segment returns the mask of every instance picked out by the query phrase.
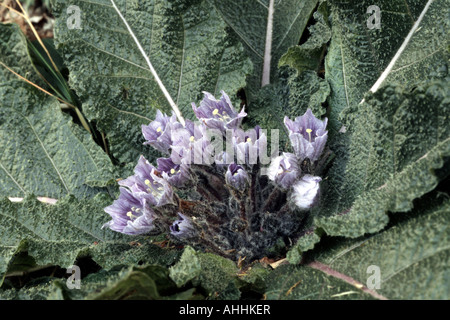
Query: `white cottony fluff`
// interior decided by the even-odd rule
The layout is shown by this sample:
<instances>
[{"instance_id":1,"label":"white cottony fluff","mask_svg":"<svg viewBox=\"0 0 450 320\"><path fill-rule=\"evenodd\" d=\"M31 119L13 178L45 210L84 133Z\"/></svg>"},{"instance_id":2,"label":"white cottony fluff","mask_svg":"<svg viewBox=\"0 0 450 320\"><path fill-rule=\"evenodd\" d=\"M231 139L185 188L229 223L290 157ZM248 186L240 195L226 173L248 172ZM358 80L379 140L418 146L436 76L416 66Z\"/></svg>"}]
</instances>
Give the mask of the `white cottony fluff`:
<instances>
[{"instance_id":1,"label":"white cottony fluff","mask_svg":"<svg viewBox=\"0 0 450 320\"><path fill-rule=\"evenodd\" d=\"M300 180L293 185L293 199L295 203L299 208L304 209L309 209L314 203L319 192L319 183L322 179L320 177L309 175L304 175Z\"/></svg>"}]
</instances>

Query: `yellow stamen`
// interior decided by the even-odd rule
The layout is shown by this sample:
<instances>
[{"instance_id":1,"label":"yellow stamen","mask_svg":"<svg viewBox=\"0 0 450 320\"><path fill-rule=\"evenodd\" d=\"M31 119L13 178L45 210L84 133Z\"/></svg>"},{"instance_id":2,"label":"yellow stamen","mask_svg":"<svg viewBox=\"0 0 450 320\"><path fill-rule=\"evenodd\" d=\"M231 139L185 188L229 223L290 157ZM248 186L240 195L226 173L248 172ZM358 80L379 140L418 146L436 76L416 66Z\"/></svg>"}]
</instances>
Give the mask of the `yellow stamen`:
<instances>
[{"instance_id":1,"label":"yellow stamen","mask_svg":"<svg viewBox=\"0 0 450 320\"><path fill-rule=\"evenodd\" d=\"M129 212L126 213L128 214L126 214L129 218L133 218L134 216L130 210Z\"/></svg>"},{"instance_id":2,"label":"yellow stamen","mask_svg":"<svg viewBox=\"0 0 450 320\"><path fill-rule=\"evenodd\" d=\"M195 140L194 136L192 136L188 139L192 142L196 141Z\"/></svg>"},{"instance_id":3,"label":"yellow stamen","mask_svg":"<svg viewBox=\"0 0 450 320\"><path fill-rule=\"evenodd\" d=\"M159 132L163 131L162 130L161 127L158 127L156 131Z\"/></svg>"},{"instance_id":4,"label":"yellow stamen","mask_svg":"<svg viewBox=\"0 0 450 320\"><path fill-rule=\"evenodd\" d=\"M143 182L147 185L150 185L150 180L147 179Z\"/></svg>"},{"instance_id":5,"label":"yellow stamen","mask_svg":"<svg viewBox=\"0 0 450 320\"><path fill-rule=\"evenodd\" d=\"M251 142L252 141L251 138L247 138L246 142Z\"/></svg>"},{"instance_id":6,"label":"yellow stamen","mask_svg":"<svg viewBox=\"0 0 450 320\"><path fill-rule=\"evenodd\" d=\"M216 108L212 113L213 115L217 115L219 112L218 108L217 110Z\"/></svg>"},{"instance_id":7,"label":"yellow stamen","mask_svg":"<svg viewBox=\"0 0 450 320\"><path fill-rule=\"evenodd\" d=\"M309 138L310 143L311 141L311 135L312 129L308 129L310 128L306 129L307 134L308 132Z\"/></svg>"},{"instance_id":8,"label":"yellow stamen","mask_svg":"<svg viewBox=\"0 0 450 320\"><path fill-rule=\"evenodd\" d=\"M176 172L175 169L172 168L170 171L171 174L174 174Z\"/></svg>"}]
</instances>

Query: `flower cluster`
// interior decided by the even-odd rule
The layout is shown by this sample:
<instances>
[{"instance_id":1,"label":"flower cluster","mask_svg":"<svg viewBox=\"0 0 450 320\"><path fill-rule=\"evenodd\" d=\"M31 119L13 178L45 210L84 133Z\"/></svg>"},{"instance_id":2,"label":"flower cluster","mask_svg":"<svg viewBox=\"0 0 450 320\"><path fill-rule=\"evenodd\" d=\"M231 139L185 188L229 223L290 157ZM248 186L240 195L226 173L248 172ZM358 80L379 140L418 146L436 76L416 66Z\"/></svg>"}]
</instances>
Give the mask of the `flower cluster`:
<instances>
[{"instance_id":1,"label":"flower cluster","mask_svg":"<svg viewBox=\"0 0 450 320\"><path fill-rule=\"evenodd\" d=\"M268 176L273 181L282 189L288 189L292 187L294 191L292 194L293 199L297 206L302 209L308 209L316 202L319 189L319 183L322 179L319 177L311 175L311 163L316 163L323 152L327 139L327 133L326 129L327 121L326 117L323 122L315 117L309 108L304 115L297 117L294 122L287 117L284 118L284 123L289 133L289 138L295 154L289 153L284 153L273 160L269 168Z\"/></svg>"},{"instance_id":2,"label":"flower cluster","mask_svg":"<svg viewBox=\"0 0 450 320\"><path fill-rule=\"evenodd\" d=\"M204 98L198 107L193 102L192 107L199 122L187 120L184 125L178 122L175 115L168 116L157 110L156 119L149 124L141 126L146 143L167 156L156 160L156 168L141 155L133 175L119 182L120 196L105 210L113 219L104 225L115 231L131 235L166 233L172 240L198 247L236 260L246 257L247 261L267 255L282 242L287 244L301 236L308 217L309 210L317 201L321 178L314 175L315 167L324 149L327 138L327 118L323 121L315 118L310 109L293 121L286 117L284 121L294 153L283 152L272 159L266 174L262 174L263 163L260 158L267 153L267 136L259 126L246 131L240 126L246 115L243 108L239 113L235 110L228 96L223 92L220 100L204 91ZM222 149L225 140L226 152Z\"/></svg>"}]
</instances>

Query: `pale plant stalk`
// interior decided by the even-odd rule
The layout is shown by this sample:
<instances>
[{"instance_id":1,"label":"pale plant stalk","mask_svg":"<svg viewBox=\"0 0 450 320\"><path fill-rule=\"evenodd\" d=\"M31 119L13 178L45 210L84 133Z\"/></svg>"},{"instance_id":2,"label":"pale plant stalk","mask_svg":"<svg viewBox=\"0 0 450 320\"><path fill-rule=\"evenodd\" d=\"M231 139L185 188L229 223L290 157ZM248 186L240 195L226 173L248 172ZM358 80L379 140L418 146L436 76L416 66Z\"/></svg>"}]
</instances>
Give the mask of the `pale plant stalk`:
<instances>
[{"instance_id":1,"label":"pale plant stalk","mask_svg":"<svg viewBox=\"0 0 450 320\"><path fill-rule=\"evenodd\" d=\"M265 50L264 55L263 72L262 76L261 87L263 87L270 84L271 59L272 59L271 53L272 49L273 24L274 4L274 0L270 0L269 4L268 13L267 26L266 33Z\"/></svg>"},{"instance_id":2,"label":"pale plant stalk","mask_svg":"<svg viewBox=\"0 0 450 320\"><path fill-rule=\"evenodd\" d=\"M22 17L23 17L30 27L37 40L47 55L52 64L52 65L57 72L59 73L59 71L56 65L48 51L46 47L42 41L40 37L29 18L29 17L26 11L22 6L19 0L16 0L16 2L22 11L23 13Z\"/></svg>"},{"instance_id":3,"label":"pale plant stalk","mask_svg":"<svg viewBox=\"0 0 450 320\"><path fill-rule=\"evenodd\" d=\"M184 125L185 123L184 119L178 107L170 95L160 78L153 66L148 56L145 52L137 38L126 20L116 5L114 0L110 0L114 8L121 19L124 23L129 33L135 42L140 52L144 58L152 74L160 89L163 93L166 99L175 113L180 123Z\"/></svg>"},{"instance_id":4,"label":"pale plant stalk","mask_svg":"<svg viewBox=\"0 0 450 320\"><path fill-rule=\"evenodd\" d=\"M414 24L401 46L387 67L378 79L374 84L369 91L374 94L379 88L388 76L392 70L392 69L399 58L409 43L412 37L418 28L426 13L433 2L433 0L429 0L425 6L416 22ZM361 104L365 101L363 98L360 104Z\"/></svg>"}]
</instances>

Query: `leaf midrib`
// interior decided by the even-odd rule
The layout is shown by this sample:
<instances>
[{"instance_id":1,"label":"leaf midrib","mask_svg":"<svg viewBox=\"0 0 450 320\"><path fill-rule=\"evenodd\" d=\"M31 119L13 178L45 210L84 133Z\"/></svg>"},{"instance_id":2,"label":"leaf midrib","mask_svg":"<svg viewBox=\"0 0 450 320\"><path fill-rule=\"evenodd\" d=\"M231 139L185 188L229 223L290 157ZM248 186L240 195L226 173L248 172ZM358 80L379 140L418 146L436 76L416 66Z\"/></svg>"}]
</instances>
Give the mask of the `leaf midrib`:
<instances>
[{"instance_id":1,"label":"leaf midrib","mask_svg":"<svg viewBox=\"0 0 450 320\"><path fill-rule=\"evenodd\" d=\"M26 193L26 192L21 186L14 178L9 172L2 164L0 161L0 166L11 179L21 190L25 195Z\"/></svg>"},{"instance_id":2,"label":"leaf midrib","mask_svg":"<svg viewBox=\"0 0 450 320\"><path fill-rule=\"evenodd\" d=\"M70 191L65 182L62 176L53 160L50 156L43 143L39 137L28 117L22 115L27 121L33 132L36 137L41 145L41 146L51 163L59 177L62 183L68 194L70 194Z\"/></svg>"}]
</instances>

